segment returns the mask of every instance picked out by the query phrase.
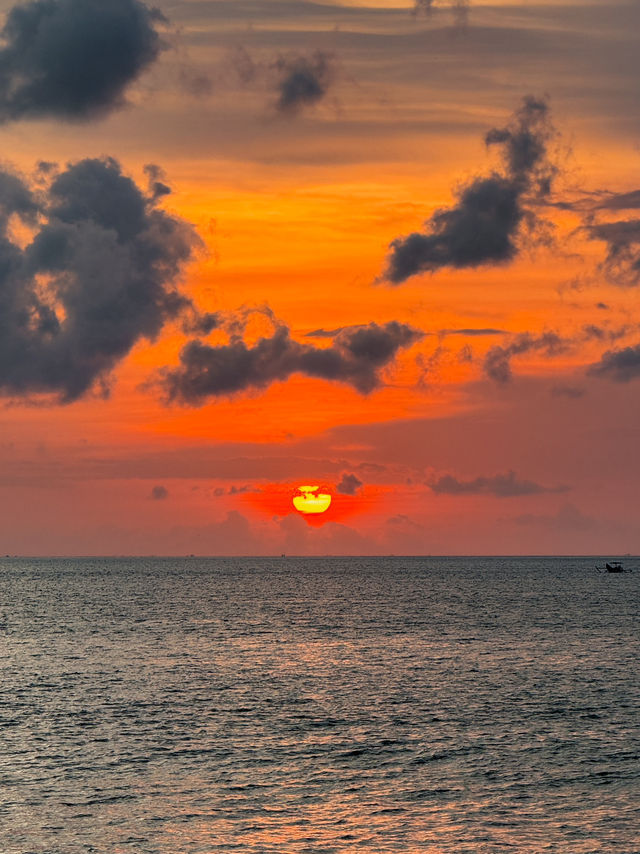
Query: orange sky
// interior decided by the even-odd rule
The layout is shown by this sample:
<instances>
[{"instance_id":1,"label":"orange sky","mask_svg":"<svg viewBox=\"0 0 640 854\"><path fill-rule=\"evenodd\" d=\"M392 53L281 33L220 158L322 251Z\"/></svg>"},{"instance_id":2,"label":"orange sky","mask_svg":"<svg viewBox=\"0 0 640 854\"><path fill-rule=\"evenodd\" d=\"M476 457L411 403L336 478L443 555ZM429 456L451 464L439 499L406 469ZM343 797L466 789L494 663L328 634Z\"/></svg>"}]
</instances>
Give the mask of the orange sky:
<instances>
[{"instance_id":1,"label":"orange sky","mask_svg":"<svg viewBox=\"0 0 640 854\"><path fill-rule=\"evenodd\" d=\"M411 15L411 2L285 3L159 3L168 20L163 35L171 44L125 90L127 105L72 122L54 113L6 118L0 127L6 170L16 169L30 187L38 161L56 162L59 173L85 158L112 157L140 189L147 185L143 165L154 162L172 191L155 208L193 225L201 243L171 281L199 312L218 312L218 328L206 335L184 329L184 316L165 319L151 341L144 331L74 401L62 404L56 387L2 380L3 420L0 442L0 532L6 553L387 553L626 552L640 549L635 501L638 351L637 286L634 267L640 236L634 215L636 183L638 168L636 7L576 3L472 2L465 23L442 1L430 15ZM527 215L513 233L512 258L489 257L468 265L451 260L392 285L384 277L391 242L413 233L430 234L433 213L456 210L466 186L497 176L514 182ZM248 352L286 326L291 348L280 374L262 359L229 392L210 367L208 391L196 400L165 400L159 371L177 371L182 348L195 339L228 360L234 341ZM552 193L534 198L532 170L524 192L508 166L506 142L486 147L484 137L492 128L510 128L514 147L516 114L527 94L546 99L552 130L544 160L554 168ZM311 526L293 513L290 492L304 482L320 484L334 496L330 512ZM349 349L358 329L396 335L394 323L414 332L385 356ZM320 92L278 109L291 68L317 75ZM299 366L322 358L321 349L339 354L341 377L309 376ZM36 223L12 227L11 236L22 248L52 214L43 208ZM511 367L506 380L491 369L491 353ZM605 361L607 351L628 359L623 374ZM338 489L346 474L358 478L352 495ZM620 244L605 223L627 224ZM250 319L240 332L233 325L246 309ZM611 247L619 252L617 266L605 262ZM535 213L539 223L527 231L528 214Z\"/></svg>"}]
</instances>

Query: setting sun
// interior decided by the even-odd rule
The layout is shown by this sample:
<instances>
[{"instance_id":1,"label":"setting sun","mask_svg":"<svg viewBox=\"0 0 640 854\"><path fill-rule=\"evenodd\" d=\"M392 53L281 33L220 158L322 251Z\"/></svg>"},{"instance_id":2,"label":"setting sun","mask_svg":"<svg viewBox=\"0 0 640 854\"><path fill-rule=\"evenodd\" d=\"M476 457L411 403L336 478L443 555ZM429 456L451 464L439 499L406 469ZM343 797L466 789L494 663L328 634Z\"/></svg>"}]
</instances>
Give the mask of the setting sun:
<instances>
[{"instance_id":1,"label":"setting sun","mask_svg":"<svg viewBox=\"0 0 640 854\"><path fill-rule=\"evenodd\" d=\"M318 493L319 486L300 486L297 491L298 493L293 498L293 504L296 510L304 514L317 514L324 513L329 507L331 503L331 495L327 493Z\"/></svg>"}]
</instances>

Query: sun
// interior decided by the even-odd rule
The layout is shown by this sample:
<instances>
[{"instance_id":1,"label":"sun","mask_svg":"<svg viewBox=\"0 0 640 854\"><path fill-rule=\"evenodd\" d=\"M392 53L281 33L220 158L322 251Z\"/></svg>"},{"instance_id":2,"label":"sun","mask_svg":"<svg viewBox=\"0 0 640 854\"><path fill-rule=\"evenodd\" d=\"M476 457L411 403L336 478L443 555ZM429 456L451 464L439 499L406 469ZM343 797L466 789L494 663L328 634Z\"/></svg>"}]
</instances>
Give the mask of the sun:
<instances>
[{"instance_id":1,"label":"sun","mask_svg":"<svg viewBox=\"0 0 640 854\"><path fill-rule=\"evenodd\" d=\"M326 512L330 505L332 499L330 493L318 493L320 486L301 486L297 488L297 494L293 498L293 504L296 510L303 514L320 514Z\"/></svg>"}]
</instances>

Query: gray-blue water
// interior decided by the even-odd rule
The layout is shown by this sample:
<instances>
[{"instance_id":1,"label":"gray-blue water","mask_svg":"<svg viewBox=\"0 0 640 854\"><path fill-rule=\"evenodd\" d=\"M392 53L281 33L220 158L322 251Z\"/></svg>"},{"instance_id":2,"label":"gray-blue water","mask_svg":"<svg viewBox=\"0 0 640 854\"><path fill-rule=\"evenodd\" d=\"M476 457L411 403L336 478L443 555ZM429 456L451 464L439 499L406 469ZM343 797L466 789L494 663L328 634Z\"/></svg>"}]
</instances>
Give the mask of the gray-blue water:
<instances>
[{"instance_id":1,"label":"gray-blue water","mask_svg":"<svg viewBox=\"0 0 640 854\"><path fill-rule=\"evenodd\" d=\"M153 559L3 560L0 564L0 851L4 854L152 854L192 852L348 852L383 853L560 852L568 854L640 853L640 569L625 575L597 574L591 559L253 558L249 559Z\"/></svg>"}]
</instances>

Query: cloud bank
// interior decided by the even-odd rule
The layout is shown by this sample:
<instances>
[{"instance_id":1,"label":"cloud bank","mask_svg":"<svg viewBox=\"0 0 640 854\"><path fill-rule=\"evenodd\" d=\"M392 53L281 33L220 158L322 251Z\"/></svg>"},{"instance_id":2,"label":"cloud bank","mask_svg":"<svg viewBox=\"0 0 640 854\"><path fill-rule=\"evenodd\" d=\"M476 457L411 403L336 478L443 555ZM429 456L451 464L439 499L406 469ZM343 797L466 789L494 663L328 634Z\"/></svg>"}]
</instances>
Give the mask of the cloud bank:
<instances>
[{"instance_id":1,"label":"cloud bank","mask_svg":"<svg viewBox=\"0 0 640 854\"><path fill-rule=\"evenodd\" d=\"M294 373L348 384L362 394L368 394L381 384L380 371L393 362L399 351L409 347L423 337L423 333L411 326L394 321L382 325L374 324L344 328L335 335L330 346L322 348L300 343L291 338L290 331L286 325L270 316L275 328L269 337L262 337L249 346L243 338L245 318L241 318L235 329L232 324L229 344L212 346L200 340L192 340L181 351L179 368L164 368L159 379L168 400L196 406L203 405L209 398L254 389L263 389L275 382L287 380Z\"/></svg>"},{"instance_id":2,"label":"cloud bank","mask_svg":"<svg viewBox=\"0 0 640 854\"><path fill-rule=\"evenodd\" d=\"M479 476L474 479L465 481L448 474L440 477L436 480L429 483L430 488L437 494L459 495L470 494L487 494L503 498L552 492L554 493L567 491L567 487L546 487L532 481L518 479L514 471L510 471L505 474L499 474L491 476Z\"/></svg>"},{"instance_id":3,"label":"cloud bank","mask_svg":"<svg viewBox=\"0 0 640 854\"><path fill-rule=\"evenodd\" d=\"M77 400L98 384L106 394L110 372L141 338L155 339L165 323L192 306L189 300L178 292L176 285L199 240L189 225L157 208L158 189L152 185L148 195L123 173L116 159L83 159L51 177L45 189L34 191L20 176L0 170L0 392L6 395L54 394L61 403ZM30 234L25 246L15 238L13 226L17 219Z\"/></svg>"},{"instance_id":4,"label":"cloud bank","mask_svg":"<svg viewBox=\"0 0 640 854\"><path fill-rule=\"evenodd\" d=\"M159 11L138 0L29 0L13 7L8 13L0 35L4 43L0 50L0 122L51 117L66 120L86 120L111 111L124 104L126 90L157 58L164 46L156 26L165 19Z\"/></svg>"},{"instance_id":5,"label":"cloud bank","mask_svg":"<svg viewBox=\"0 0 640 854\"><path fill-rule=\"evenodd\" d=\"M392 241L383 279L395 286L413 276L427 272L432 273L445 267L464 268L507 262L514 258L518 250L518 239L526 225L532 230L538 221L531 207L549 196L556 171L548 156L548 145L554 134L549 117L549 109L545 100L527 96L507 126L490 130L485 137L486 146L497 146L501 149L502 167L488 176L475 178L457 191L457 201L455 205L437 210L426 223L424 232L416 232Z\"/></svg>"}]
</instances>

